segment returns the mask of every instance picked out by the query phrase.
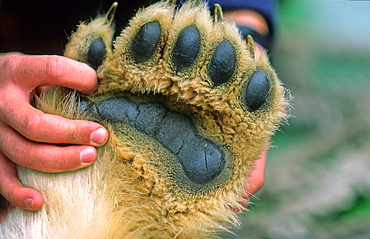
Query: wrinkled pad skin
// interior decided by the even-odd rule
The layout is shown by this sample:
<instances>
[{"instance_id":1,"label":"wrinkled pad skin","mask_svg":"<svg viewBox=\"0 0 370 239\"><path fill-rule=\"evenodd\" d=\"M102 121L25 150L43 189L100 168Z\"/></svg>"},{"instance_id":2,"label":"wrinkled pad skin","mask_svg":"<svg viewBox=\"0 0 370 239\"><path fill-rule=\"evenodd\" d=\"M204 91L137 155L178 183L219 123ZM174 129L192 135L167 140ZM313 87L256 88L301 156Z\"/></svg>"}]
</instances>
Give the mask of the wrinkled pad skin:
<instances>
[{"instance_id":1,"label":"wrinkled pad skin","mask_svg":"<svg viewBox=\"0 0 370 239\"><path fill-rule=\"evenodd\" d=\"M196 59L200 46L200 33L195 25L191 25L182 30L176 42L173 53L172 60L178 71L182 71L188 67L192 66Z\"/></svg>"},{"instance_id":2,"label":"wrinkled pad skin","mask_svg":"<svg viewBox=\"0 0 370 239\"><path fill-rule=\"evenodd\" d=\"M149 136L154 138L175 155L181 164L186 175L194 182L200 184L207 183L220 174L225 165L225 157L223 152L220 147L210 140L205 138L197 132L190 118L183 114L167 109L163 104L156 102L137 103L126 99L123 97L116 97L97 103L89 102L85 101L82 105L82 109L95 112L101 117L113 123L126 123Z\"/></svg>"},{"instance_id":3,"label":"wrinkled pad skin","mask_svg":"<svg viewBox=\"0 0 370 239\"><path fill-rule=\"evenodd\" d=\"M93 41L87 53L87 62L89 65L91 67L96 70L103 62L106 56L106 47L104 42L102 38L98 38Z\"/></svg>"},{"instance_id":4,"label":"wrinkled pad skin","mask_svg":"<svg viewBox=\"0 0 370 239\"><path fill-rule=\"evenodd\" d=\"M153 21L144 25L139 31L135 37L132 42L131 49L131 53L136 63L142 63L149 60L155 52L158 42L160 38L161 29L160 25L157 21Z\"/></svg>"},{"instance_id":5,"label":"wrinkled pad skin","mask_svg":"<svg viewBox=\"0 0 370 239\"><path fill-rule=\"evenodd\" d=\"M270 82L266 74L263 70L259 69L257 69L257 70L252 76L246 88L245 88L243 96L244 96L243 101L248 107L251 111L255 111L259 109L265 102L268 97L269 93L271 89Z\"/></svg>"},{"instance_id":6,"label":"wrinkled pad skin","mask_svg":"<svg viewBox=\"0 0 370 239\"><path fill-rule=\"evenodd\" d=\"M211 63L209 69L209 75L213 82L216 86L226 82L229 80L234 72L236 63L236 55L235 50L231 44L227 40L223 40L216 48L216 49L212 58Z\"/></svg>"}]
</instances>

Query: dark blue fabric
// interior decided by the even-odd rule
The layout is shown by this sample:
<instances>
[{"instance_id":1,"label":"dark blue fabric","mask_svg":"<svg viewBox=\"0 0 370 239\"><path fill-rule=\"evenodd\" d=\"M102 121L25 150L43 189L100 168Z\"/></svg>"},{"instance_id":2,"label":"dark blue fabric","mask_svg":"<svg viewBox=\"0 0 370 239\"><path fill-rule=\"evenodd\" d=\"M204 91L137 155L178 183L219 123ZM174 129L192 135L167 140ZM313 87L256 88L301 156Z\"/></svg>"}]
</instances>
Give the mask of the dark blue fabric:
<instances>
[{"instance_id":1,"label":"dark blue fabric","mask_svg":"<svg viewBox=\"0 0 370 239\"><path fill-rule=\"evenodd\" d=\"M274 0L208 0L210 6L213 8L213 5L217 3L221 5L222 9L225 11L229 10L242 9L251 9L256 11L263 15L267 22L269 27L270 33L273 37L275 31L276 5L276 1Z\"/></svg>"},{"instance_id":2,"label":"dark blue fabric","mask_svg":"<svg viewBox=\"0 0 370 239\"><path fill-rule=\"evenodd\" d=\"M221 6L224 11L240 9L251 9L256 11L260 13L266 20L267 21L270 32L271 37L273 36L275 32L276 12L276 1L274 0L205 0L203 1L208 1L211 8L213 11L213 5L217 3L221 5ZM181 0L177 2L186 2L186 0Z\"/></svg>"}]
</instances>

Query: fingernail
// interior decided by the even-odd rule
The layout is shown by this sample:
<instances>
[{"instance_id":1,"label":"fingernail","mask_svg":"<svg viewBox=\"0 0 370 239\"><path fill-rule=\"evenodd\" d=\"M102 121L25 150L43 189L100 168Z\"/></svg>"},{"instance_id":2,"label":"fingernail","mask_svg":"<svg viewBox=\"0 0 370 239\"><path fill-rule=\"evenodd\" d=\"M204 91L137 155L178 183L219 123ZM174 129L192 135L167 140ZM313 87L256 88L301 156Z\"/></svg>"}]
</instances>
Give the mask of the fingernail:
<instances>
[{"instance_id":1,"label":"fingernail","mask_svg":"<svg viewBox=\"0 0 370 239\"><path fill-rule=\"evenodd\" d=\"M82 163L86 164L90 164L95 160L96 156L96 152L95 148L91 147L87 147L83 149L80 154L80 159Z\"/></svg>"},{"instance_id":2,"label":"fingernail","mask_svg":"<svg viewBox=\"0 0 370 239\"><path fill-rule=\"evenodd\" d=\"M26 198L25 201L26 206L31 209L33 208L33 199L31 198Z\"/></svg>"},{"instance_id":3,"label":"fingernail","mask_svg":"<svg viewBox=\"0 0 370 239\"><path fill-rule=\"evenodd\" d=\"M107 130L104 128L100 128L98 129L92 133L90 138L91 142L92 142L99 145L103 144L107 140L108 134Z\"/></svg>"}]
</instances>

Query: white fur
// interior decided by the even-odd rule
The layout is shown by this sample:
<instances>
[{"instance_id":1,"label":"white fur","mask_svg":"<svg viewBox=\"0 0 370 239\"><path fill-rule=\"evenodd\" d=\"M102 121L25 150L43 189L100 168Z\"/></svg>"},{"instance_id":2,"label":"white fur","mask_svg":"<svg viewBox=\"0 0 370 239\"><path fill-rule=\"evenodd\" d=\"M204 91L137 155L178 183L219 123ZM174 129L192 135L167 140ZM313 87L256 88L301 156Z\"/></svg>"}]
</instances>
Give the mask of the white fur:
<instances>
[{"instance_id":1,"label":"white fur","mask_svg":"<svg viewBox=\"0 0 370 239\"><path fill-rule=\"evenodd\" d=\"M106 219L110 216L106 214L106 196L104 192L105 186L104 175L98 168L100 163L98 162L93 166L69 173L51 174L40 172L30 169L19 167L19 176L23 183L29 187L38 189L43 194L46 201L44 207L38 211L29 211L18 208L9 215L0 227L0 238L9 239L55 239L78 238L107 238L107 236L101 234L106 226ZM54 208L50 209L51 205Z\"/></svg>"}]
</instances>

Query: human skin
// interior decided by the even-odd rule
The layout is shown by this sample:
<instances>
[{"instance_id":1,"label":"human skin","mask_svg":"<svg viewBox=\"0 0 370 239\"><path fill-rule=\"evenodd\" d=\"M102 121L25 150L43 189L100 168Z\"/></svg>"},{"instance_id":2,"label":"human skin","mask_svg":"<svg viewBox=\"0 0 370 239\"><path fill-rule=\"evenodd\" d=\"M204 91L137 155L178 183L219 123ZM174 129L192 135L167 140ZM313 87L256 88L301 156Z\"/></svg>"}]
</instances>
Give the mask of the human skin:
<instances>
[{"instance_id":1,"label":"human skin","mask_svg":"<svg viewBox=\"0 0 370 239\"><path fill-rule=\"evenodd\" d=\"M102 126L93 122L78 120L69 120L59 116L46 114L32 107L30 103L39 87L50 85L61 85L78 90L87 94L93 93L97 87L97 77L95 71L86 65L61 56L32 56L15 53L0 55L0 152L0 194L14 206L32 210L39 210L43 204L43 198L40 193L32 189L24 187L17 178L15 164L46 172L60 172L74 170L91 165L95 161L97 154L95 147L105 144L108 139L108 131ZM55 146L62 143L72 145L64 147Z\"/></svg>"},{"instance_id":2,"label":"human skin","mask_svg":"<svg viewBox=\"0 0 370 239\"><path fill-rule=\"evenodd\" d=\"M97 89L98 83L95 71L86 65L61 56L31 56L18 53L11 53L7 54L0 54L0 191L0 224L10 209L16 207L31 210L37 210L41 208L44 202L42 195L35 190L23 186L17 177L16 164L46 172L59 172L70 171L91 165L97 157L96 147L104 145L108 139L108 131L102 126L93 122L78 120L69 120L59 116L46 114L34 108L30 104L35 94L52 85L60 85L75 89L86 94L91 94ZM267 151L267 148L255 162L254 169L248 177L248 182L245 186L242 195L246 200L251 195L257 192L263 185ZM252 11L241 10L224 14L225 19L233 18L238 24L251 26L262 34L268 33L267 25L262 16ZM265 54L261 46L255 44L255 53L257 58ZM61 143L72 145L65 147L53 145Z\"/></svg>"}]
</instances>

